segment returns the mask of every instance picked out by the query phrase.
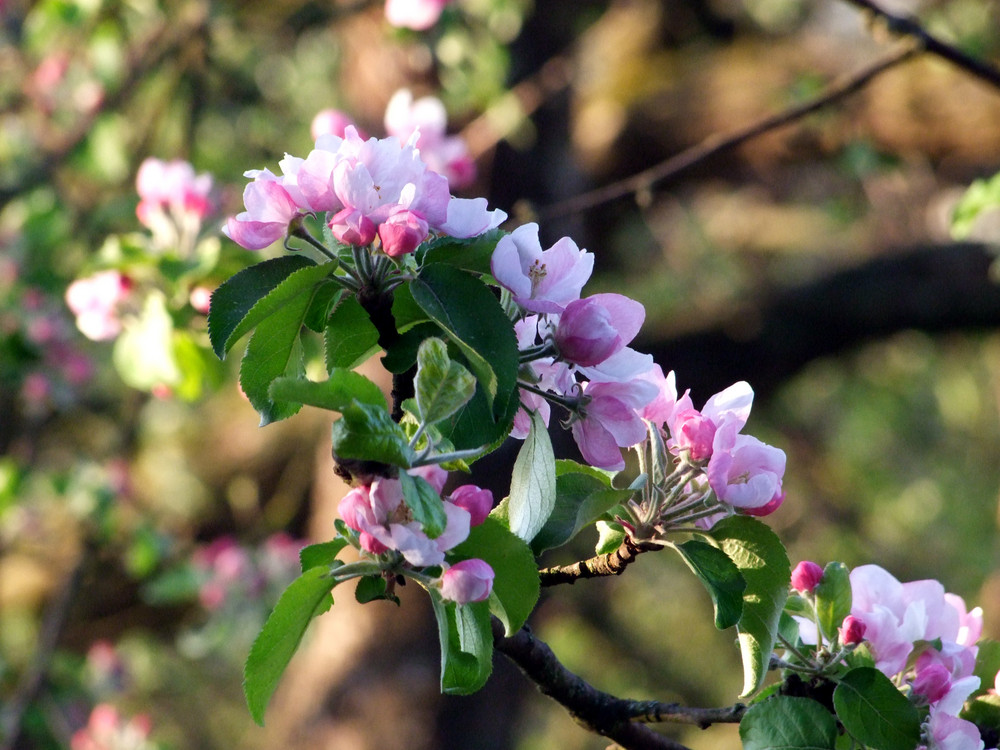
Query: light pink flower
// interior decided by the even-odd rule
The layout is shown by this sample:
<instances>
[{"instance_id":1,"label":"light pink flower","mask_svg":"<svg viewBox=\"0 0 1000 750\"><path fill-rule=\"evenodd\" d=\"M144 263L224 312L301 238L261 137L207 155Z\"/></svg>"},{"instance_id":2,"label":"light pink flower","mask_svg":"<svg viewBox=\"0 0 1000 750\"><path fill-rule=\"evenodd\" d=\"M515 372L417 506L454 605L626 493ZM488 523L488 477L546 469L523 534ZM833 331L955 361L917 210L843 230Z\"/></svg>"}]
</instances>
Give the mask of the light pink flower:
<instances>
[{"instance_id":1,"label":"light pink flower","mask_svg":"<svg viewBox=\"0 0 1000 750\"><path fill-rule=\"evenodd\" d=\"M657 395L651 402L644 407L640 414L642 418L662 427L675 408L677 399L677 394L675 380L675 373L671 370L665 377L660 366L655 364L652 368L636 376L653 384L657 389Z\"/></svg>"},{"instance_id":2,"label":"light pink flower","mask_svg":"<svg viewBox=\"0 0 1000 750\"><path fill-rule=\"evenodd\" d=\"M153 228L157 220L155 213L168 209L178 218L183 214L190 214L199 219L205 218L213 209L211 194L213 183L211 175L207 173L197 174L191 164L182 160L164 161L154 158L147 158L141 164L137 174L136 188L141 200L136 209L138 220L148 227Z\"/></svg>"},{"instance_id":3,"label":"light pink flower","mask_svg":"<svg viewBox=\"0 0 1000 750\"><path fill-rule=\"evenodd\" d=\"M609 293L595 295L569 302L559 317L553 336L554 341L561 358L569 362L583 366L597 366L623 349L633 339L640 329L645 317L644 307L638 302L622 295Z\"/></svg>"},{"instance_id":4,"label":"light pink flower","mask_svg":"<svg viewBox=\"0 0 1000 750\"><path fill-rule=\"evenodd\" d=\"M451 0L386 0L385 9L386 20L393 26L421 31L428 29L437 22L444 8Z\"/></svg>"},{"instance_id":5,"label":"light pink flower","mask_svg":"<svg viewBox=\"0 0 1000 750\"><path fill-rule=\"evenodd\" d=\"M279 178L267 170L253 172L255 179L245 187L243 198L246 210L234 217L230 217L222 230L225 234L244 248L254 250L261 249L284 237L292 220L303 212L300 207L281 183Z\"/></svg>"},{"instance_id":6,"label":"light pink flower","mask_svg":"<svg viewBox=\"0 0 1000 750\"><path fill-rule=\"evenodd\" d=\"M127 299L132 286L131 280L116 270L106 270L72 282L67 289L65 295L66 304L75 315L77 327L88 338L97 341L115 338L121 331L122 325L119 316L119 307Z\"/></svg>"},{"instance_id":7,"label":"light pink flower","mask_svg":"<svg viewBox=\"0 0 1000 750\"><path fill-rule=\"evenodd\" d=\"M686 450L693 461L703 461L712 457L716 434L723 425L729 425L730 429L726 434L736 435L746 423L752 406L753 392L748 383L740 381L709 398L702 410L695 409L690 396L687 392L676 401L675 409L666 421L671 437L668 447L678 452Z\"/></svg>"},{"instance_id":8,"label":"light pink flower","mask_svg":"<svg viewBox=\"0 0 1000 750\"><path fill-rule=\"evenodd\" d=\"M470 184L475 178L475 164L469 155L467 145L460 136L446 136L447 114L443 103L435 97L428 96L415 100L409 90L401 89L392 96L387 106L384 118L385 132L405 142L415 133L420 134L416 144L422 159L430 169L445 176L453 190Z\"/></svg>"},{"instance_id":9,"label":"light pink flower","mask_svg":"<svg viewBox=\"0 0 1000 750\"><path fill-rule=\"evenodd\" d=\"M627 383L611 382L589 382L584 385L583 395L585 402L582 408L583 417L573 422L571 431L584 459L595 467L620 471L626 465L619 449L638 444L646 437L646 426L637 413L656 396L655 386L647 381L637 379Z\"/></svg>"},{"instance_id":10,"label":"light pink flower","mask_svg":"<svg viewBox=\"0 0 1000 750\"><path fill-rule=\"evenodd\" d=\"M498 242L491 259L491 272L498 282L512 293L514 300L526 310L542 313L560 313L571 302L580 298L581 290L590 277L593 267L593 255L581 249L567 236L559 240L550 248L543 251L539 241L537 224L529 223L519 227Z\"/></svg>"},{"instance_id":11,"label":"light pink flower","mask_svg":"<svg viewBox=\"0 0 1000 750\"><path fill-rule=\"evenodd\" d=\"M453 564L443 572L439 581L439 587L442 598L460 604L483 601L489 598L492 588L494 576L494 571L487 563L480 559L470 559Z\"/></svg>"},{"instance_id":12,"label":"light pink flower","mask_svg":"<svg viewBox=\"0 0 1000 750\"><path fill-rule=\"evenodd\" d=\"M72 750L146 750L154 746L147 741L151 728L151 722L147 716L139 715L125 721L114 707L108 704L98 704L92 711L87 725L72 735L70 746Z\"/></svg>"},{"instance_id":13,"label":"light pink flower","mask_svg":"<svg viewBox=\"0 0 1000 750\"><path fill-rule=\"evenodd\" d=\"M823 568L814 562L805 560L799 562L793 570L791 574L791 587L796 590L805 593L812 593L823 578Z\"/></svg>"},{"instance_id":14,"label":"light pink flower","mask_svg":"<svg viewBox=\"0 0 1000 750\"><path fill-rule=\"evenodd\" d=\"M928 750L983 750L985 744L978 729L975 724L943 711L932 708L927 726L928 738Z\"/></svg>"},{"instance_id":15,"label":"light pink flower","mask_svg":"<svg viewBox=\"0 0 1000 750\"><path fill-rule=\"evenodd\" d=\"M443 490L448 477L448 471L444 469L438 464L429 464L422 466L408 469L407 473L415 477L420 477L429 483L436 492L440 494Z\"/></svg>"},{"instance_id":16,"label":"light pink flower","mask_svg":"<svg viewBox=\"0 0 1000 750\"><path fill-rule=\"evenodd\" d=\"M485 521L493 506L493 496L491 491L487 489L482 489L474 485L462 485L454 490L449 498L452 503L469 512L471 526L477 526Z\"/></svg>"},{"instance_id":17,"label":"light pink flower","mask_svg":"<svg viewBox=\"0 0 1000 750\"><path fill-rule=\"evenodd\" d=\"M343 137L348 126L354 125L353 121L347 114L340 110L328 108L320 111L313 118L310 129L313 141L318 140L321 136L328 135Z\"/></svg>"},{"instance_id":18,"label":"light pink flower","mask_svg":"<svg viewBox=\"0 0 1000 750\"><path fill-rule=\"evenodd\" d=\"M706 474L710 485L719 500L737 508L748 510L761 509L770 504L775 508L782 501L782 481L785 468L785 453L779 449L766 444L752 436L737 434L740 425L738 420L723 422L716 432L712 455L706 468Z\"/></svg>"}]
</instances>

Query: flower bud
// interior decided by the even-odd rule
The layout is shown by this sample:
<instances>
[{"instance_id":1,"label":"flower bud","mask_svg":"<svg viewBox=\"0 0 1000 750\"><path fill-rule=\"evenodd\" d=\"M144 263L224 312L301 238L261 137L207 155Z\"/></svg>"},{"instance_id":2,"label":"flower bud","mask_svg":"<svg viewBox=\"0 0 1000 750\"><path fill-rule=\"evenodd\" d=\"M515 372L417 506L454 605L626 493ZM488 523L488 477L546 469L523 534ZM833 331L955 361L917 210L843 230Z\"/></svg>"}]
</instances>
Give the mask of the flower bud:
<instances>
[{"instance_id":1,"label":"flower bud","mask_svg":"<svg viewBox=\"0 0 1000 750\"><path fill-rule=\"evenodd\" d=\"M918 663L918 669L912 684L914 692L922 696L931 704L936 703L947 694L951 686L951 673L944 664L935 661L922 666Z\"/></svg>"},{"instance_id":2,"label":"flower bud","mask_svg":"<svg viewBox=\"0 0 1000 750\"><path fill-rule=\"evenodd\" d=\"M838 630L840 641L842 645L854 645L862 642L866 629L865 623L852 615L848 615L844 620L842 625Z\"/></svg>"},{"instance_id":3,"label":"flower bud","mask_svg":"<svg viewBox=\"0 0 1000 750\"><path fill-rule=\"evenodd\" d=\"M464 485L457 488L451 493L450 498L452 503L468 511L471 517L470 526L476 526L482 523L491 511L493 504L493 496L490 490L482 489L474 485Z\"/></svg>"},{"instance_id":4,"label":"flower bud","mask_svg":"<svg viewBox=\"0 0 1000 750\"><path fill-rule=\"evenodd\" d=\"M816 588L822 579L823 575L823 569L817 563L810 561L800 561L791 574L791 585L793 589L805 593L812 593Z\"/></svg>"},{"instance_id":5,"label":"flower bud","mask_svg":"<svg viewBox=\"0 0 1000 750\"><path fill-rule=\"evenodd\" d=\"M439 582L440 592L443 599L461 604L482 601L488 598L491 592L494 576L494 571L487 563L480 559L471 559L456 563L443 572Z\"/></svg>"}]
</instances>

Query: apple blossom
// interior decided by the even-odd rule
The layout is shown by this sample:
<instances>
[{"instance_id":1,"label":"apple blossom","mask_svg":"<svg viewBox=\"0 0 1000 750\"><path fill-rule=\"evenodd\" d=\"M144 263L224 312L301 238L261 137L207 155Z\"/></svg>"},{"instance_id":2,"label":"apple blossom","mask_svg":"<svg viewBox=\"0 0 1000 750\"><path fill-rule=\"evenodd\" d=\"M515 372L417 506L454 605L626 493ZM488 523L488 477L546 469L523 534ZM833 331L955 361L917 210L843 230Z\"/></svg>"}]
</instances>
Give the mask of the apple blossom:
<instances>
[{"instance_id":1,"label":"apple blossom","mask_svg":"<svg viewBox=\"0 0 1000 750\"><path fill-rule=\"evenodd\" d=\"M354 124L352 119L343 111L331 108L327 108L318 112L311 121L310 132L314 142L324 135L332 135L343 137L347 127Z\"/></svg>"},{"instance_id":2,"label":"apple blossom","mask_svg":"<svg viewBox=\"0 0 1000 750\"><path fill-rule=\"evenodd\" d=\"M598 365L624 348L638 333L645 316L645 311L642 305L636 301L619 294L597 294L586 298L570 301L560 315L553 334L554 342L561 358L584 367Z\"/></svg>"},{"instance_id":3,"label":"apple blossom","mask_svg":"<svg viewBox=\"0 0 1000 750\"><path fill-rule=\"evenodd\" d=\"M656 387L648 381L636 379L627 383L590 381L583 385L583 405L580 410L580 417L573 421L571 431L584 459L598 468L620 470L626 465L619 449L640 443L646 436L646 427L637 412L656 396Z\"/></svg>"},{"instance_id":4,"label":"apple blossom","mask_svg":"<svg viewBox=\"0 0 1000 750\"><path fill-rule=\"evenodd\" d=\"M791 574L791 587L796 590L805 593L812 593L823 578L823 568L814 562L805 560L799 562L793 570Z\"/></svg>"},{"instance_id":5,"label":"apple blossom","mask_svg":"<svg viewBox=\"0 0 1000 750\"><path fill-rule=\"evenodd\" d=\"M469 512L471 526L476 526L482 523L489 514L493 506L493 496L491 491L487 489L482 489L474 485L463 485L453 490L449 497L451 502Z\"/></svg>"},{"instance_id":6,"label":"apple blossom","mask_svg":"<svg viewBox=\"0 0 1000 750\"><path fill-rule=\"evenodd\" d=\"M127 299L132 287L131 279L115 270L106 270L72 282L66 290L65 299L67 305L75 315L77 327L89 339L99 341L115 338L123 329L119 315L119 306Z\"/></svg>"},{"instance_id":7,"label":"apple blossom","mask_svg":"<svg viewBox=\"0 0 1000 750\"><path fill-rule=\"evenodd\" d=\"M593 256L585 250L580 250L570 238L564 237L547 250L542 251L538 237L538 224L530 223L517 228L498 242L491 259L491 272L498 282L512 293L515 302L528 311L543 313L559 313L571 302L580 298L581 290L590 277L593 267Z\"/></svg>"},{"instance_id":8,"label":"apple blossom","mask_svg":"<svg viewBox=\"0 0 1000 750\"><path fill-rule=\"evenodd\" d=\"M207 173L196 174L192 165L182 160L164 161L154 158L147 158L141 164L136 177L136 188L141 200L135 210L139 221L151 229L157 220L156 213L168 209L178 216L188 213L200 219L204 218L211 212L213 205L210 197L213 183L211 175Z\"/></svg>"},{"instance_id":9,"label":"apple blossom","mask_svg":"<svg viewBox=\"0 0 1000 750\"><path fill-rule=\"evenodd\" d=\"M717 430L711 458L706 468L706 473L709 483L719 500L742 510L762 509L770 504L772 509L779 505L783 496L782 481L785 468L785 453L779 449L768 445L752 436L736 434L741 425L738 421L726 422Z\"/></svg>"},{"instance_id":10,"label":"apple blossom","mask_svg":"<svg viewBox=\"0 0 1000 750\"><path fill-rule=\"evenodd\" d=\"M842 645L855 645L863 641L866 628L865 624L860 620L852 615L848 615L838 629L839 639Z\"/></svg>"},{"instance_id":11,"label":"apple blossom","mask_svg":"<svg viewBox=\"0 0 1000 750\"><path fill-rule=\"evenodd\" d=\"M489 598L492 588L494 576L494 571L487 563L480 559L469 559L454 564L447 568L442 574L439 581L439 590L443 599L461 604L483 601Z\"/></svg>"},{"instance_id":12,"label":"apple blossom","mask_svg":"<svg viewBox=\"0 0 1000 750\"><path fill-rule=\"evenodd\" d=\"M443 104L437 97L427 96L415 100L408 89L400 89L389 100L384 117L386 133L405 141L415 133L419 134L416 145L424 162L434 171L445 176L452 188L460 188L469 185L476 177L475 163L469 155L465 141L459 136L446 136L447 114Z\"/></svg>"},{"instance_id":13,"label":"apple blossom","mask_svg":"<svg viewBox=\"0 0 1000 750\"><path fill-rule=\"evenodd\" d=\"M385 18L393 26L420 31L428 29L437 22L444 8L451 0L386 0L385 7Z\"/></svg>"},{"instance_id":14,"label":"apple blossom","mask_svg":"<svg viewBox=\"0 0 1000 750\"><path fill-rule=\"evenodd\" d=\"M266 169L261 171L247 172L247 176L254 176L254 180L246 186L243 196L246 211L228 219L223 231L228 237L247 249L253 250L262 249L287 235L289 224L303 212L300 207L281 183L279 178Z\"/></svg>"}]
</instances>

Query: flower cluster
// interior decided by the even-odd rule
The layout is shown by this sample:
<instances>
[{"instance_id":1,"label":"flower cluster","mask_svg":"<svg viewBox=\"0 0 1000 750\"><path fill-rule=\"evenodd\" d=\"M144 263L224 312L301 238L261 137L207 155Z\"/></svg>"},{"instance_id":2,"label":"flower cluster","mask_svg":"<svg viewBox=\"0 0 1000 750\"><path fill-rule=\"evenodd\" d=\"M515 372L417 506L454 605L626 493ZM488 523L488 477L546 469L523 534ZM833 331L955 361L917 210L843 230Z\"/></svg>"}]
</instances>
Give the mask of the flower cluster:
<instances>
[{"instance_id":1,"label":"flower cluster","mask_svg":"<svg viewBox=\"0 0 1000 750\"><path fill-rule=\"evenodd\" d=\"M157 746L148 739L151 728L151 722L147 716L141 715L125 720L114 706L107 704L98 704L91 713L87 725L72 735L70 746L72 750L152 750Z\"/></svg>"},{"instance_id":2,"label":"flower cluster","mask_svg":"<svg viewBox=\"0 0 1000 750\"><path fill-rule=\"evenodd\" d=\"M422 524L414 519L412 512L404 500L402 483L397 479L377 478L369 484L356 487L346 494L338 506L338 511L348 528L356 532L359 549L371 557L401 557L411 569L442 567L442 573L430 584L438 589L442 598L462 604L487 599L492 588L493 571L484 561L476 559L460 561L450 565L446 561L446 553L466 539L472 527L481 524L490 512L493 502L492 492L470 485L458 487L442 499L446 522L440 534L432 538L426 532ZM409 471L435 492L441 495L448 473L435 465Z\"/></svg>"},{"instance_id":3,"label":"flower cluster","mask_svg":"<svg viewBox=\"0 0 1000 750\"><path fill-rule=\"evenodd\" d=\"M334 238L347 245L362 247L376 243L383 254L396 258L412 253L433 232L460 238L473 237L498 226L507 216L502 210L488 211L485 199L460 199L450 196L448 179L428 168L416 146L421 134L414 132L404 144L394 137L364 140L353 125L346 126L343 137L332 134L319 136L314 149L304 159L287 155L279 164L282 174L278 176L266 169L245 172L253 181L244 190L245 211L228 220L223 232L246 249L261 249L286 236L296 221L309 214L324 214Z\"/></svg>"},{"instance_id":4,"label":"flower cluster","mask_svg":"<svg viewBox=\"0 0 1000 750\"><path fill-rule=\"evenodd\" d=\"M959 716L966 701L980 686L980 678L973 674L983 623L983 612L977 607L968 611L962 597L948 593L937 580L922 580L902 583L881 567L869 564L853 568L849 577L851 600L850 614L846 616L832 644L820 630L814 618L797 614L799 637L804 644L823 647L834 653L843 648L863 644L874 661L874 666L904 691L915 705L928 710L923 726L924 741L930 749L982 750L984 744L977 726ZM792 587L810 599L824 579L824 570L814 563L804 560L792 573Z\"/></svg>"},{"instance_id":5,"label":"flower cluster","mask_svg":"<svg viewBox=\"0 0 1000 750\"><path fill-rule=\"evenodd\" d=\"M68 286L65 295L66 304L76 317L76 324L81 333L89 339L96 341L110 340L116 338L122 331L122 310L129 297L134 284L129 277L114 269L107 269L74 281Z\"/></svg>"},{"instance_id":6,"label":"flower cluster","mask_svg":"<svg viewBox=\"0 0 1000 750\"><path fill-rule=\"evenodd\" d=\"M159 249L178 249L180 256L189 254L205 220L216 208L213 196L213 179L209 173L196 174L192 165L182 160L165 161L154 158L146 158L137 172L136 187L140 200L136 208L136 214L139 221L152 232L155 247Z\"/></svg>"},{"instance_id":7,"label":"flower cluster","mask_svg":"<svg viewBox=\"0 0 1000 750\"><path fill-rule=\"evenodd\" d=\"M217 611L234 603L238 607L251 600L270 599L294 578L299 569L299 551L303 545L281 531L270 536L257 548L244 547L230 536L224 536L195 551L192 557L192 564L199 582L198 595L200 603L209 611Z\"/></svg>"}]
</instances>

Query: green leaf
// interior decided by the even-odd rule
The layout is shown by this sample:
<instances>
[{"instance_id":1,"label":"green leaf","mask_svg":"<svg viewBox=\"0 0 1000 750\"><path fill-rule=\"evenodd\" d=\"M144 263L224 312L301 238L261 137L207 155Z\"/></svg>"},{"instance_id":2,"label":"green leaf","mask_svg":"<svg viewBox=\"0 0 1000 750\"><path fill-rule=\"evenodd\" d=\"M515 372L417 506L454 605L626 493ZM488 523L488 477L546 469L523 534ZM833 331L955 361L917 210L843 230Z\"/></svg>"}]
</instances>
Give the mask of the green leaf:
<instances>
[{"instance_id":1,"label":"green leaf","mask_svg":"<svg viewBox=\"0 0 1000 750\"><path fill-rule=\"evenodd\" d=\"M920 738L920 719L917 709L884 674L872 667L863 667L852 670L842 677L833 693L833 702L839 719L848 733L861 743L875 750L913 750Z\"/></svg>"},{"instance_id":2,"label":"green leaf","mask_svg":"<svg viewBox=\"0 0 1000 750\"><path fill-rule=\"evenodd\" d=\"M509 435L515 416L520 405L519 391L515 388L510 392L504 405L498 398L491 407L488 402L481 383L477 383L475 395L453 415L437 425L443 436L450 440L456 449L468 449L486 446L485 452L490 452L500 445Z\"/></svg>"},{"instance_id":3,"label":"green leaf","mask_svg":"<svg viewBox=\"0 0 1000 750\"><path fill-rule=\"evenodd\" d=\"M302 405L288 401L274 403L269 395L272 381L282 376L297 378L305 374L299 337L302 319L308 304L308 297L302 297L298 306L287 306L259 323L249 341L241 363L239 377L240 386L253 407L260 413L260 427L291 416L299 411Z\"/></svg>"},{"instance_id":4,"label":"green leaf","mask_svg":"<svg viewBox=\"0 0 1000 750\"><path fill-rule=\"evenodd\" d=\"M447 522L442 499L430 484L421 477L412 476L405 472L400 472L399 478L405 503L412 513L414 520L422 524L423 530L429 538L437 538L443 531Z\"/></svg>"},{"instance_id":5,"label":"green leaf","mask_svg":"<svg viewBox=\"0 0 1000 750\"><path fill-rule=\"evenodd\" d=\"M393 594L387 594L387 583L385 578L380 575L361 576L357 581L357 585L355 591L355 598L359 603L364 604L378 600L385 600L392 601L398 605L400 602L399 598Z\"/></svg>"},{"instance_id":6,"label":"green leaf","mask_svg":"<svg viewBox=\"0 0 1000 750\"><path fill-rule=\"evenodd\" d=\"M988 179L978 179L973 181L954 208L951 220L951 234L953 238L959 240L967 238L971 232L980 214L985 211L992 209L1000 208L1000 173Z\"/></svg>"},{"instance_id":7,"label":"green leaf","mask_svg":"<svg viewBox=\"0 0 1000 750\"><path fill-rule=\"evenodd\" d=\"M208 319L209 336L214 352L222 360L241 334L236 335L238 329L245 333L254 326L241 326L252 308L294 272L316 264L307 257L299 255L288 255L262 262L240 271L221 284L212 295Z\"/></svg>"},{"instance_id":8,"label":"green leaf","mask_svg":"<svg viewBox=\"0 0 1000 750\"><path fill-rule=\"evenodd\" d=\"M491 290L476 278L461 270L442 264L430 264L422 269L418 278L410 283L410 291L414 300L459 348L483 389L489 407L495 410L494 401L498 399L505 405L509 393L515 389L519 357L513 326Z\"/></svg>"},{"instance_id":9,"label":"green leaf","mask_svg":"<svg viewBox=\"0 0 1000 750\"><path fill-rule=\"evenodd\" d=\"M503 622L507 636L511 634L522 626L536 605L540 590L538 568L532 551L523 540L513 534L498 517L489 516L483 523L472 528L468 539L453 550L449 556L457 560L479 558L486 562L493 568L495 575L489 609Z\"/></svg>"},{"instance_id":10,"label":"green leaf","mask_svg":"<svg viewBox=\"0 0 1000 750\"><path fill-rule=\"evenodd\" d=\"M393 344L389 346L381 360L383 367L392 374L402 374L415 365L417 353L420 345L424 340L439 335L441 331L437 324L428 321L416 325L400 335Z\"/></svg>"},{"instance_id":11,"label":"green leaf","mask_svg":"<svg viewBox=\"0 0 1000 750\"><path fill-rule=\"evenodd\" d=\"M425 424L433 424L449 417L471 399L475 392L476 380L466 368L450 359L446 344L439 338L428 338L421 343L417 356L418 367L415 382L415 400L419 417Z\"/></svg>"},{"instance_id":12,"label":"green leaf","mask_svg":"<svg viewBox=\"0 0 1000 750\"><path fill-rule=\"evenodd\" d=\"M313 617L325 611L332 602L330 594L336 582L323 567L312 567L293 581L281 596L251 648L244 670L244 692L251 715L256 723L262 726L266 707L288 663L296 650L309 623Z\"/></svg>"},{"instance_id":13,"label":"green leaf","mask_svg":"<svg viewBox=\"0 0 1000 750\"><path fill-rule=\"evenodd\" d=\"M330 315L335 306L343 297L346 291L343 287L329 279L319 283L316 287L315 294L303 322L309 329L318 333L323 333Z\"/></svg>"},{"instance_id":14,"label":"green leaf","mask_svg":"<svg viewBox=\"0 0 1000 750\"><path fill-rule=\"evenodd\" d=\"M427 322L431 320L427 313L420 307L414 299L409 286L404 284L396 288L393 293L392 314L395 321L397 330L401 333L405 333L416 325Z\"/></svg>"},{"instance_id":15,"label":"green leaf","mask_svg":"<svg viewBox=\"0 0 1000 750\"><path fill-rule=\"evenodd\" d=\"M480 274L491 274L491 259L497 243L506 233L499 229L495 229L473 238L463 239L448 237L440 237L421 246L416 253L417 262L422 265L429 263L442 263Z\"/></svg>"},{"instance_id":16,"label":"green leaf","mask_svg":"<svg viewBox=\"0 0 1000 750\"><path fill-rule=\"evenodd\" d=\"M493 637L491 628L489 603L484 601L462 605L443 601L435 591L430 591L431 599L438 625L441 650L441 693L456 695L466 695L476 692L485 684L492 670Z\"/></svg>"},{"instance_id":17,"label":"green leaf","mask_svg":"<svg viewBox=\"0 0 1000 750\"><path fill-rule=\"evenodd\" d=\"M1000 641L985 639L979 642L973 675L980 677L980 686L974 694L980 694L994 687L996 675L1000 670Z\"/></svg>"},{"instance_id":18,"label":"green leaf","mask_svg":"<svg viewBox=\"0 0 1000 750\"><path fill-rule=\"evenodd\" d=\"M994 738L1000 730L1000 695L994 692L981 695L970 701L965 709L961 712L960 717L977 725L982 733L992 732Z\"/></svg>"},{"instance_id":19,"label":"green leaf","mask_svg":"<svg viewBox=\"0 0 1000 750\"><path fill-rule=\"evenodd\" d=\"M332 425L333 450L338 457L379 462L409 469L416 457L414 451L410 448L403 428L392 420L386 408L355 402L341 409L342 417Z\"/></svg>"},{"instance_id":20,"label":"green leaf","mask_svg":"<svg viewBox=\"0 0 1000 750\"><path fill-rule=\"evenodd\" d=\"M539 414L533 412L531 427L514 463L507 509L510 530L520 538L530 543L547 521L556 503L555 459L545 423Z\"/></svg>"},{"instance_id":21,"label":"green leaf","mask_svg":"<svg viewBox=\"0 0 1000 750\"><path fill-rule=\"evenodd\" d=\"M827 640L832 641L836 638L838 629L843 622L844 618L850 614L852 603L852 591L849 576L849 570L846 565L840 562L830 562L825 566L822 579L815 589L815 604L820 627Z\"/></svg>"},{"instance_id":22,"label":"green leaf","mask_svg":"<svg viewBox=\"0 0 1000 750\"><path fill-rule=\"evenodd\" d=\"M836 721L827 709L810 698L778 695L752 706L742 718L739 731L744 750L832 750L835 745L837 734Z\"/></svg>"},{"instance_id":23,"label":"green leaf","mask_svg":"<svg viewBox=\"0 0 1000 750\"><path fill-rule=\"evenodd\" d=\"M566 544L584 528L595 522L612 508L627 500L632 495L632 491L611 488L609 477L602 475L597 479L592 473L560 472L560 461L556 461L556 496L554 508L545 524L532 540L531 547L536 554Z\"/></svg>"},{"instance_id":24,"label":"green leaf","mask_svg":"<svg viewBox=\"0 0 1000 750\"><path fill-rule=\"evenodd\" d=\"M336 368L350 369L360 364L378 350L378 331L357 299L352 295L342 300L334 309L326 321L324 336L325 348L325 360L328 371L332 371Z\"/></svg>"},{"instance_id":25,"label":"green leaf","mask_svg":"<svg viewBox=\"0 0 1000 750\"><path fill-rule=\"evenodd\" d=\"M316 382L303 378L279 377L272 382L269 391L270 398L275 401L286 401L341 412L353 402L367 404L377 408L387 409L387 403L384 395L375 383L358 372L337 368L331 372L328 381Z\"/></svg>"},{"instance_id":26,"label":"green leaf","mask_svg":"<svg viewBox=\"0 0 1000 750\"><path fill-rule=\"evenodd\" d=\"M785 549L773 531L763 523L746 516L732 516L717 523L710 532L723 551L733 560L746 582L746 588L743 595L743 612L737 625L744 670L744 684L741 696L747 696L759 688L767 671L790 581L790 565Z\"/></svg>"},{"instance_id":27,"label":"green leaf","mask_svg":"<svg viewBox=\"0 0 1000 750\"><path fill-rule=\"evenodd\" d=\"M348 544L347 540L341 536L330 541L309 545L300 550L299 556L302 572L318 567L324 567L328 569L333 566L340 551L344 549Z\"/></svg>"},{"instance_id":28,"label":"green leaf","mask_svg":"<svg viewBox=\"0 0 1000 750\"><path fill-rule=\"evenodd\" d=\"M745 580L736 565L724 551L707 543L697 540L692 540L675 547L684 561L706 587L713 601L716 627L721 630L731 627L739 622L743 608L743 595L747 585Z\"/></svg>"},{"instance_id":29,"label":"green leaf","mask_svg":"<svg viewBox=\"0 0 1000 750\"><path fill-rule=\"evenodd\" d=\"M569 459L558 459L556 462L556 477L566 474L584 474L593 478L601 482L604 486L609 488L613 486L613 481L619 472L612 470L607 470L580 463Z\"/></svg>"},{"instance_id":30,"label":"green leaf","mask_svg":"<svg viewBox=\"0 0 1000 750\"><path fill-rule=\"evenodd\" d=\"M623 527L619 523L600 520L596 524L599 536L595 549L595 554L600 555L612 552L619 548L624 541L626 533Z\"/></svg>"}]
</instances>

